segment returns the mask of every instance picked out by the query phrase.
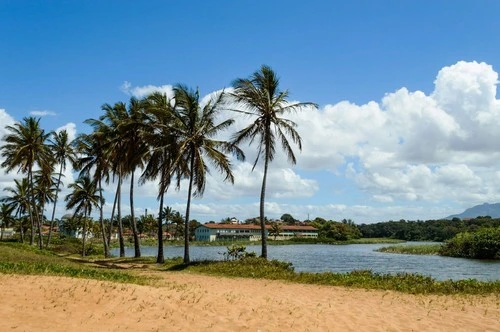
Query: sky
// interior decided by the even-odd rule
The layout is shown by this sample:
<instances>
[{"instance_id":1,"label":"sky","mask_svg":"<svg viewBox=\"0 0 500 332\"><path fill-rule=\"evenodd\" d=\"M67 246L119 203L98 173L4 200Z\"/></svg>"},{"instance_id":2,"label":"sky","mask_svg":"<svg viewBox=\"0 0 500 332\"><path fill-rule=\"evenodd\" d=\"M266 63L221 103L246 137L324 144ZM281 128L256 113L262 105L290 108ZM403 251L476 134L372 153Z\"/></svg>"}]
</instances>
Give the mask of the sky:
<instances>
[{"instance_id":1,"label":"sky","mask_svg":"<svg viewBox=\"0 0 500 332\"><path fill-rule=\"evenodd\" d=\"M350 219L359 224L401 219L416 220L438 219L460 212L476 204L500 202L500 104L496 95L500 62L500 45L498 41L500 2L492 0L472 1L454 0L306 1L259 0L225 1L44 1L0 0L0 137L8 132L5 127L30 116L38 117L46 131L67 129L71 136L91 132L83 120L102 116L101 106L144 96L153 91L170 91L173 85L180 83L199 90L202 96L230 87L233 80L248 77L264 64L271 66L280 78L280 88L290 92L290 101L315 102L320 107L290 114L303 141L302 152L295 147L297 165L290 165L281 153L270 166L266 200L266 216L276 219L287 212L299 220L322 218L330 220ZM190 216L202 223L234 216L241 220L258 216L262 168L260 163L252 173L252 166L257 150L255 145L241 144L248 159L244 162L233 160L234 185L224 183L215 168L209 176L204 196L193 200ZM156 184L152 182L136 188L135 210L138 214L158 212ZM171 189L166 196L166 204L184 214L188 186L183 182L179 191ZM0 191L22 175L0 171ZM224 116L235 118L234 132L252 120L227 111ZM106 213L110 213L114 187L106 187ZM68 169L63 180L67 186L78 176ZM69 213L60 201L55 217ZM129 212L128 195L124 190L123 213ZM61 198L70 193L64 188Z\"/></svg>"}]
</instances>

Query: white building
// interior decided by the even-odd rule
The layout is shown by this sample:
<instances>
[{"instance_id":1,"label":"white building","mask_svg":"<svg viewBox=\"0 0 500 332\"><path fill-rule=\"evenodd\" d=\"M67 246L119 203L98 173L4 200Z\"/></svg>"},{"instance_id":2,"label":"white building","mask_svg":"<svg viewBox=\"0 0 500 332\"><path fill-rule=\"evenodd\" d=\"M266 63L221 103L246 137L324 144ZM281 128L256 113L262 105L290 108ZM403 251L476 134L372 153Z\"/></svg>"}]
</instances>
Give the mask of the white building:
<instances>
[{"instance_id":1,"label":"white building","mask_svg":"<svg viewBox=\"0 0 500 332\"><path fill-rule=\"evenodd\" d=\"M220 240L238 240L261 241L261 229L259 225L249 224L225 224L207 223L197 227L195 231L195 237L197 241L208 241L210 242ZM318 231L315 227L309 226L294 226L282 225L280 234L275 238L278 240L284 240L293 237L318 238ZM266 224L266 231L268 238L271 226Z\"/></svg>"}]
</instances>

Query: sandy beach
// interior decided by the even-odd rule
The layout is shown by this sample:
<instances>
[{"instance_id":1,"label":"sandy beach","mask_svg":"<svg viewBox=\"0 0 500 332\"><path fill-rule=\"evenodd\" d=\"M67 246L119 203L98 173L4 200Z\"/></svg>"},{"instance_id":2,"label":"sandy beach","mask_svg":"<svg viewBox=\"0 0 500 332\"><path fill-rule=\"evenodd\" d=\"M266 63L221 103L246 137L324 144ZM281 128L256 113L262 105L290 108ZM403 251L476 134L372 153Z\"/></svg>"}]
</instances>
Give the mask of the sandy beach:
<instances>
[{"instance_id":1,"label":"sandy beach","mask_svg":"<svg viewBox=\"0 0 500 332\"><path fill-rule=\"evenodd\" d=\"M477 331L500 331L500 296L442 296L412 295L386 291L378 291L311 285L303 285L274 281L204 276L182 272L156 273L162 277L154 287L61 277L7 275L0 274L0 283L2 291L0 310L0 331L262 331Z\"/></svg>"}]
</instances>

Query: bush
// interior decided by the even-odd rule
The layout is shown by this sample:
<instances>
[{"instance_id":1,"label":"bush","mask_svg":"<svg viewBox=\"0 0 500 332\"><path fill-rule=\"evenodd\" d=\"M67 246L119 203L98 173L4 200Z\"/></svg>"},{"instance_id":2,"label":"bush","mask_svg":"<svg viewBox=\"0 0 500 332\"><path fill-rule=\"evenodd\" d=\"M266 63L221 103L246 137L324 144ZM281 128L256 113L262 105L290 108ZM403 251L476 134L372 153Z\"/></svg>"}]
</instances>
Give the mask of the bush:
<instances>
[{"instance_id":1,"label":"bush","mask_svg":"<svg viewBox=\"0 0 500 332\"><path fill-rule=\"evenodd\" d=\"M440 254L448 256L459 257L483 259L500 259L500 227L494 228L485 228L475 232L466 232L457 234L455 237L445 243L440 252Z\"/></svg>"}]
</instances>

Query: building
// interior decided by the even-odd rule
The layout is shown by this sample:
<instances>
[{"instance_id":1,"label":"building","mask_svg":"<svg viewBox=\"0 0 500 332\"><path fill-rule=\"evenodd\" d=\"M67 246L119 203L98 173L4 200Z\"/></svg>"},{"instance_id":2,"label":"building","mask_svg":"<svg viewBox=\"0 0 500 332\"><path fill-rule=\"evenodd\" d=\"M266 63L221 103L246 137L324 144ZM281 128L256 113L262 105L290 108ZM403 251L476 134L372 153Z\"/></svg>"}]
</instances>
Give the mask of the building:
<instances>
[{"instance_id":1,"label":"building","mask_svg":"<svg viewBox=\"0 0 500 332\"><path fill-rule=\"evenodd\" d=\"M262 237L261 234L261 229L259 225L249 224L225 224L207 223L197 227L195 231L195 239L198 241L209 241L209 242L221 240L239 240L260 241ZM318 231L315 227L309 226L295 226L281 225L281 230L280 234L276 236L276 240L283 240L295 237L318 238ZM268 225L266 227L267 237L272 226Z\"/></svg>"}]
</instances>

